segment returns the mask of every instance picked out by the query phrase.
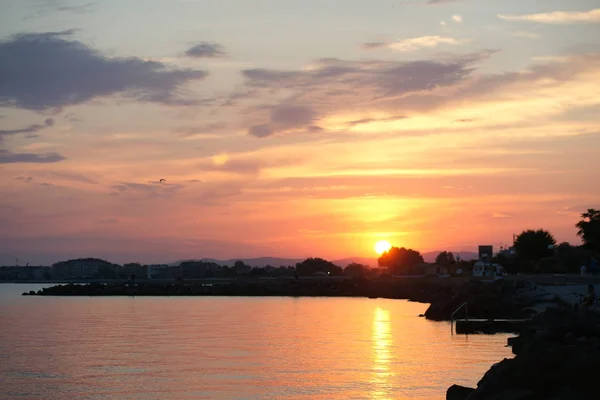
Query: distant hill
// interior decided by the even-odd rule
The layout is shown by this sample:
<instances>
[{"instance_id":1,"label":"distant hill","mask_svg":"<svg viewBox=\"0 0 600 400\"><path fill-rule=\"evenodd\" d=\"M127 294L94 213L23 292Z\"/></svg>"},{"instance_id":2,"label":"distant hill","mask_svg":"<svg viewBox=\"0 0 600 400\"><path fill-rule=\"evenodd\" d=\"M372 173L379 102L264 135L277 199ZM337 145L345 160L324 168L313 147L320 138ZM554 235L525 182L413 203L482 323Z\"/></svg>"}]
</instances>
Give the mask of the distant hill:
<instances>
[{"instance_id":1,"label":"distant hill","mask_svg":"<svg viewBox=\"0 0 600 400\"><path fill-rule=\"evenodd\" d=\"M174 262L168 265L177 266L185 261L194 261L213 262L220 265L233 266L236 261L243 261L245 264L257 267L263 267L270 265L275 267L284 266L294 266L298 263L303 261L305 259L289 258L262 257L258 258L240 258L225 260L220 260L209 258L190 260L182 260ZM374 267L377 266L377 258L353 257L340 259L330 261L339 266L344 267L352 263L360 263ZM461 259L468 260L477 259L478 254L474 252L462 251L460 252L454 252L455 256L460 255ZM422 253L423 257L426 262L434 262L440 251Z\"/></svg>"}]
</instances>

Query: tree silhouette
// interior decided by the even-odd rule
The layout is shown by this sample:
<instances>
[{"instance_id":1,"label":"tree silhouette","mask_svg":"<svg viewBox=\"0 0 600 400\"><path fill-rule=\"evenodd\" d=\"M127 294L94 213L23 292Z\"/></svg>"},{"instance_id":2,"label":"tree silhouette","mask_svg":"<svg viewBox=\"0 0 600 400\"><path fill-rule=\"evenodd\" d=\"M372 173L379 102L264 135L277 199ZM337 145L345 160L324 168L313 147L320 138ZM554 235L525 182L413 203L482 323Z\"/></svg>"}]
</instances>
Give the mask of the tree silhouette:
<instances>
[{"instance_id":1,"label":"tree silhouette","mask_svg":"<svg viewBox=\"0 0 600 400\"><path fill-rule=\"evenodd\" d=\"M585 247L595 251L600 251L600 210L594 209L588 209L587 212L581 214L581 220L575 225L578 229L577 234L582 238Z\"/></svg>"},{"instance_id":2,"label":"tree silhouette","mask_svg":"<svg viewBox=\"0 0 600 400\"><path fill-rule=\"evenodd\" d=\"M296 270L299 276L307 276L314 275L318 273L323 273L332 276L339 276L343 275L343 269L340 267L328 261L321 258L309 258L300 263L296 264Z\"/></svg>"},{"instance_id":3,"label":"tree silhouette","mask_svg":"<svg viewBox=\"0 0 600 400\"><path fill-rule=\"evenodd\" d=\"M345 275L354 276L366 276L370 272L370 268L368 266L358 263L351 263L344 269L344 273Z\"/></svg>"},{"instance_id":4,"label":"tree silhouette","mask_svg":"<svg viewBox=\"0 0 600 400\"><path fill-rule=\"evenodd\" d=\"M411 249L392 247L390 250L384 253L378 258L378 266L387 268L390 273L397 275L408 275L414 273L415 267L425 262L420 252Z\"/></svg>"},{"instance_id":5,"label":"tree silhouette","mask_svg":"<svg viewBox=\"0 0 600 400\"><path fill-rule=\"evenodd\" d=\"M447 266L451 264L455 264L456 262L453 253L447 251L443 251L438 254L438 255L435 260L436 264L440 265Z\"/></svg>"},{"instance_id":6,"label":"tree silhouette","mask_svg":"<svg viewBox=\"0 0 600 400\"><path fill-rule=\"evenodd\" d=\"M542 229L537 230L527 230L518 235L514 243L515 250L520 258L521 257L525 260L532 262L537 262L546 257L552 256L553 252L552 246L556 244L554 237L549 232Z\"/></svg>"}]
</instances>

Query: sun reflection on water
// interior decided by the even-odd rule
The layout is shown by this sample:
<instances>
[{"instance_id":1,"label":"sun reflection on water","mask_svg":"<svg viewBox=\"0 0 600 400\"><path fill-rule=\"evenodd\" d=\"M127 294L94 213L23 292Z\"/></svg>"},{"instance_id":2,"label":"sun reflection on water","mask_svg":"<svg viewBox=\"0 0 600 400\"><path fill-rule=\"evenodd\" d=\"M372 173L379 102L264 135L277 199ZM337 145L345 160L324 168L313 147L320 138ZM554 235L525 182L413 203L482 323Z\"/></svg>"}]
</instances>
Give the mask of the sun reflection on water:
<instances>
[{"instance_id":1,"label":"sun reflection on water","mask_svg":"<svg viewBox=\"0 0 600 400\"><path fill-rule=\"evenodd\" d=\"M377 307L374 311L372 334L373 365L371 382L372 386L372 391L371 398L375 400L386 400L391 399L391 385L393 374L390 369L390 365L393 357L391 350L392 344L390 313L389 311Z\"/></svg>"}]
</instances>

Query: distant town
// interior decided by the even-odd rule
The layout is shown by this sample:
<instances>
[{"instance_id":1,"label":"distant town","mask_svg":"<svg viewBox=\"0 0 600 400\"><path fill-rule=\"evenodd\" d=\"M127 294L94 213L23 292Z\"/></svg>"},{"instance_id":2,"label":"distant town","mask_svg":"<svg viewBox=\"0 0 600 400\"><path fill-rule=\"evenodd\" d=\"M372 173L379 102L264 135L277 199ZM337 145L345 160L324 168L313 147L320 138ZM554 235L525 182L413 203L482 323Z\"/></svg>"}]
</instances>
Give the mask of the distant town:
<instances>
[{"instance_id":1,"label":"distant town","mask_svg":"<svg viewBox=\"0 0 600 400\"><path fill-rule=\"evenodd\" d=\"M414 250L394 247L377 259L346 259L333 262L320 258L308 258L293 265L264 265L269 261L278 261L292 264L296 260L270 258L217 262L217 260L200 260L180 261L170 264L151 264L129 263L121 265L96 258L83 258L57 262L50 266L0 266L0 282L105 282L129 280L146 281L185 281L211 279L223 279L301 277L375 277L384 274L396 275L427 276L485 275L492 270L494 275L505 273L507 268L509 273L525 272L529 273L568 272L579 272L580 267L589 257L577 247L564 243L550 250L532 267L529 260L522 260L514 247L505 247L496 252L491 245L480 245L478 253L454 253L445 251L439 252L431 262L427 262L419 252ZM589 265L590 272L596 272L597 265Z\"/></svg>"},{"instance_id":2,"label":"distant town","mask_svg":"<svg viewBox=\"0 0 600 400\"><path fill-rule=\"evenodd\" d=\"M183 280L276 277L313 276L346 276L379 275L388 269L384 267L379 267L377 258L352 258L330 261L319 258L308 258L304 260L265 257L265 258L233 260L215 260L209 259L180 261L168 264L151 264L129 263L121 265L97 258L83 258L57 262L50 266L0 266L0 281L11 282L61 282L78 281L82 282L95 281L129 280L133 277L138 280L159 280L172 281ZM439 266L436 262L440 254L453 254L446 252L423 254L431 262L425 262L423 256L410 272L420 275L448 270ZM477 258L482 259L485 255L469 252L456 252L457 259L467 264L473 264ZM480 253L489 251L490 246L482 246ZM454 257L450 262L455 263Z\"/></svg>"}]
</instances>

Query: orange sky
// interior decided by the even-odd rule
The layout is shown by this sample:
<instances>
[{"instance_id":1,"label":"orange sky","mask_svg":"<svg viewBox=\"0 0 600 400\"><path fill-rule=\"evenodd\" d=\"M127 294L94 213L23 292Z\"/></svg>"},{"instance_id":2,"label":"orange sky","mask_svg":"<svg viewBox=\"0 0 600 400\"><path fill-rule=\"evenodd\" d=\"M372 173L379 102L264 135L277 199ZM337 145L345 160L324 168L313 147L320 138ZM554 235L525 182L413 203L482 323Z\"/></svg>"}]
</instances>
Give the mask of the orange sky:
<instances>
[{"instance_id":1,"label":"orange sky","mask_svg":"<svg viewBox=\"0 0 600 400\"><path fill-rule=\"evenodd\" d=\"M600 108L600 18L591 1L552 1L544 6L511 1L488 4L460 1L438 4L400 4L392 11L381 3L368 6L349 0L347 8L336 13L316 1L287 7L268 2L239 13L216 3L206 9L212 19L192 2L162 3L161 24L135 11L134 2L118 11L106 3L78 13L48 9L42 12L19 3L0 19L0 61L11 54L11 68L3 72L9 85L0 82L0 264L15 262L47 263L90 255L117 261L165 262L190 257L230 258L263 256L336 258L373 255L377 239L421 250L474 250L478 244L502 244L524 229L548 228L558 240L578 243L574 226L581 211L599 204ZM240 14L264 18L264 25L241 31ZM200 27L187 15L202 15L206 24ZM108 31L101 21L119 14ZM314 30L302 23L305 17L314 22Z\"/></svg>"}]
</instances>

